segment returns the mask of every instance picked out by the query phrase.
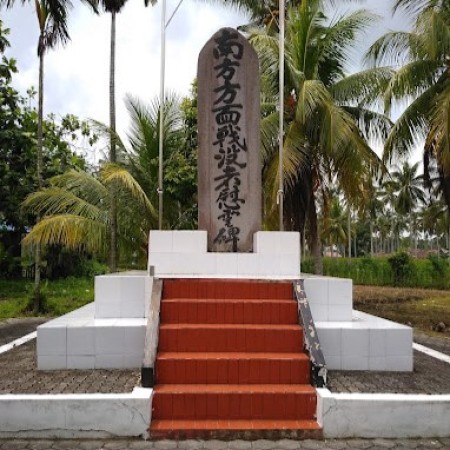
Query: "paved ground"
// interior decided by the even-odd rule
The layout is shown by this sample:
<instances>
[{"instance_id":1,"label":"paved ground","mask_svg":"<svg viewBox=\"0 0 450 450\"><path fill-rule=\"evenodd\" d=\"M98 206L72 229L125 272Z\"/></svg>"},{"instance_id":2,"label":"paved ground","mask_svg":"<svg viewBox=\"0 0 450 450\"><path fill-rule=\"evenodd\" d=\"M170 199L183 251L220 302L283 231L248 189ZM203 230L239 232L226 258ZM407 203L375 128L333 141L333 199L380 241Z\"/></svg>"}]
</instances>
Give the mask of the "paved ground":
<instances>
[{"instance_id":1,"label":"paved ground","mask_svg":"<svg viewBox=\"0 0 450 450\"><path fill-rule=\"evenodd\" d=\"M450 356L450 336L448 333L444 334L441 334L437 336L429 336L424 333L418 331L414 331L414 340L415 342L434 349L449 356Z\"/></svg>"},{"instance_id":2,"label":"paved ground","mask_svg":"<svg viewBox=\"0 0 450 450\"><path fill-rule=\"evenodd\" d=\"M195 440L181 441L163 441L153 442L137 440L16 440L0 440L0 450L6 450L67 450L71 449L90 450L108 449L115 450L149 450L153 449L168 450L172 449L191 450L244 450L248 449L261 450L325 450L334 449L338 450L357 449L379 450L384 449L450 449L450 438L444 439L420 439L412 440L398 439L394 440L380 439L327 440L321 441L313 440L295 441L291 440L271 441L263 440L251 441L199 441Z\"/></svg>"}]
</instances>

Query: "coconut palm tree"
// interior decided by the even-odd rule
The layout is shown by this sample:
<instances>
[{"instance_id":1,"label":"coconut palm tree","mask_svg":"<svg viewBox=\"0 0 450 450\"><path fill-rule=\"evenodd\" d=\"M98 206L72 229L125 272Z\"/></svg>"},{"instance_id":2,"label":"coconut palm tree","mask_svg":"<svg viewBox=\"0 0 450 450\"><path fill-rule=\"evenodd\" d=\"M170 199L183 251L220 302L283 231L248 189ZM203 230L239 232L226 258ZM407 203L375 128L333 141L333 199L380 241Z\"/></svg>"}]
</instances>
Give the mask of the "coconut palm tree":
<instances>
[{"instance_id":1,"label":"coconut palm tree","mask_svg":"<svg viewBox=\"0 0 450 450\"><path fill-rule=\"evenodd\" d=\"M285 206L286 229L304 230L307 221L310 229L310 245L315 261L315 271L321 273L321 261L317 201L320 196L324 205L328 202L330 186L335 182L349 201L364 196L365 185L379 162L377 157L368 144L366 139L378 133L382 137L389 130L390 122L382 115L364 107L371 105L390 80L391 73L390 69L376 68L349 76L345 76L350 50L360 33L377 18L364 9L330 22L324 13L326 1L310 0L288 7L285 46L286 59L285 122L284 157L283 164L287 187ZM279 49L277 33L267 28L250 30L250 40L259 54L262 71L263 83L276 104L278 97L278 85ZM263 119L262 127L264 172L265 179L272 187L272 200L278 188L278 156L277 151L278 113L274 112Z\"/></svg>"},{"instance_id":2,"label":"coconut palm tree","mask_svg":"<svg viewBox=\"0 0 450 450\"><path fill-rule=\"evenodd\" d=\"M67 23L69 10L74 6L70 0L35 0L34 5L39 28L39 35L38 39L37 52L39 59L38 104L37 147L36 145L37 158L36 177L38 189L42 189L44 184L43 175L43 128L44 106L44 61L47 51L54 48L57 44L65 44L70 40ZM40 246L36 246L34 250L35 256L34 304L33 308L36 313L40 310L41 253ZM0 0L0 7L5 6L8 8L14 6L15 0ZM96 0L82 0L82 2L88 4L95 10ZM29 0L21 0L22 5ZM37 216L37 222L39 222L39 216Z\"/></svg>"},{"instance_id":3,"label":"coconut palm tree","mask_svg":"<svg viewBox=\"0 0 450 450\"><path fill-rule=\"evenodd\" d=\"M442 192L449 211L450 209L450 123L448 108L450 100L450 6L447 0L396 0L394 10L401 9L411 16L414 22L411 32L391 32L386 34L373 44L367 56L368 60L376 64L392 64L397 69L385 93L385 108L388 113L398 101L408 100L409 104L396 122L385 144L384 159L387 161L405 157L423 141L423 148L425 176L430 163L436 162Z\"/></svg>"},{"instance_id":4,"label":"coconut palm tree","mask_svg":"<svg viewBox=\"0 0 450 450\"><path fill-rule=\"evenodd\" d=\"M72 170L48 180L49 186L28 196L23 205L26 210L38 214L43 218L24 239L24 245L40 246L58 244L70 249L82 249L92 253L106 255L109 250L108 232L110 228L110 210L113 200L111 196L111 184L120 187L115 193L118 207L118 241L135 251L146 253L147 234L155 215L155 209L143 190L126 169L115 164L107 163L100 170L98 175L76 170Z\"/></svg>"}]
</instances>

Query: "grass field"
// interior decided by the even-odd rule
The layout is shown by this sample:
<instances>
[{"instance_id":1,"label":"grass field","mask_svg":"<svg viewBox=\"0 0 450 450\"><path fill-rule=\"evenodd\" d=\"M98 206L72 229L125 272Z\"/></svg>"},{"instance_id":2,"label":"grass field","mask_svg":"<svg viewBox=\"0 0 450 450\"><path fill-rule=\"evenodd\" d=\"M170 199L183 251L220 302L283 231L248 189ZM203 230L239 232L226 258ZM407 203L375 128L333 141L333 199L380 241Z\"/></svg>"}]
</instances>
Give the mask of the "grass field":
<instances>
[{"instance_id":1,"label":"grass field","mask_svg":"<svg viewBox=\"0 0 450 450\"><path fill-rule=\"evenodd\" d=\"M354 290L354 307L359 310L401 323L411 325L424 332L431 333L437 323L443 322L450 328L450 291L406 288L355 285ZM55 281L44 281L42 289L47 301L47 310L45 314L50 317L59 316L84 305L94 300L94 283L93 278L69 278ZM30 314L25 311L28 299L33 289L33 283L29 281L0 280L0 320L15 317L22 317ZM444 333L450 337L450 333Z\"/></svg>"},{"instance_id":2,"label":"grass field","mask_svg":"<svg viewBox=\"0 0 450 450\"><path fill-rule=\"evenodd\" d=\"M432 333L435 326L441 322L445 323L447 327L450 327L450 291L404 288L385 287L375 286L364 286L358 285L354 287L354 308L362 311L394 321L412 326L417 329L428 333ZM450 333L445 333L446 335L450 337Z\"/></svg>"},{"instance_id":3,"label":"grass field","mask_svg":"<svg viewBox=\"0 0 450 450\"><path fill-rule=\"evenodd\" d=\"M43 281L42 286L42 292L46 298L46 311L45 315L52 316L59 316L84 305L94 300L94 280L86 278L68 278L54 281ZM0 280L0 319L25 316L29 315L26 310L27 304L33 290L33 282L20 280Z\"/></svg>"}]
</instances>

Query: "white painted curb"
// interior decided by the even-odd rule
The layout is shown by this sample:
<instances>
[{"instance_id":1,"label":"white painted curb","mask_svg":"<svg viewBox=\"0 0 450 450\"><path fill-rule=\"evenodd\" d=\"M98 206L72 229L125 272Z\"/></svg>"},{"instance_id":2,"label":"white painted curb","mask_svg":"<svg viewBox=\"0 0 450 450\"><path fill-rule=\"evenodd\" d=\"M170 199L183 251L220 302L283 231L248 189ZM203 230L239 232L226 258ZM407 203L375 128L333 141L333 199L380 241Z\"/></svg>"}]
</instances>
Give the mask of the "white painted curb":
<instances>
[{"instance_id":1,"label":"white painted curb","mask_svg":"<svg viewBox=\"0 0 450 450\"><path fill-rule=\"evenodd\" d=\"M318 397L318 404L317 411L318 421L323 428L324 438L351 438L355 437L364 438L409 438L450 437L450 395L381 394L337 393L332 393L327 389L317 389Z\"/></svg>"},{"instance_id":2,"label":"white painted curb","mask_svg":"<svg viewBox=\"0 0 450 450\"><path fill-rule=\"evenodd\" d=\"M78 394L56 395L0 395L0 438L13 437L70 438L88 437L93 438L118 437L142 437L146 439L151 418L151 401L153 393L153 389L135 388L132 393L118 394Z\"/></svg>"}]
</instances>

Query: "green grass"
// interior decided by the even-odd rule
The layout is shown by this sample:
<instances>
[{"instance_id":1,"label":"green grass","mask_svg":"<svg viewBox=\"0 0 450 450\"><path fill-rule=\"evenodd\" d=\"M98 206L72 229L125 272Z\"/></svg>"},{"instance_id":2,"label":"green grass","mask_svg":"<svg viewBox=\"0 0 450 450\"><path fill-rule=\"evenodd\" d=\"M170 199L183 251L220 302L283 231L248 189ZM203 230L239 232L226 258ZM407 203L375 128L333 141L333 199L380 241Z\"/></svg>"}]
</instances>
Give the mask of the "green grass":
<instances>
[{"instance_id":1,"label":"green grass","mask_svg":"<svg viewBox=\"0 0 450 450\"><path fill-rule=\"evenodd\" d=\"M71 278L51 281L43 280L41 291L46 299L46 316L59 316L78 308L94 300L94 278ZM26 310L27 305L33 291L33 282L21 280L4 280L0 279L0 319L5 319L15 317L25 317L31 315Z\"/></svg>"}]
</instances>

